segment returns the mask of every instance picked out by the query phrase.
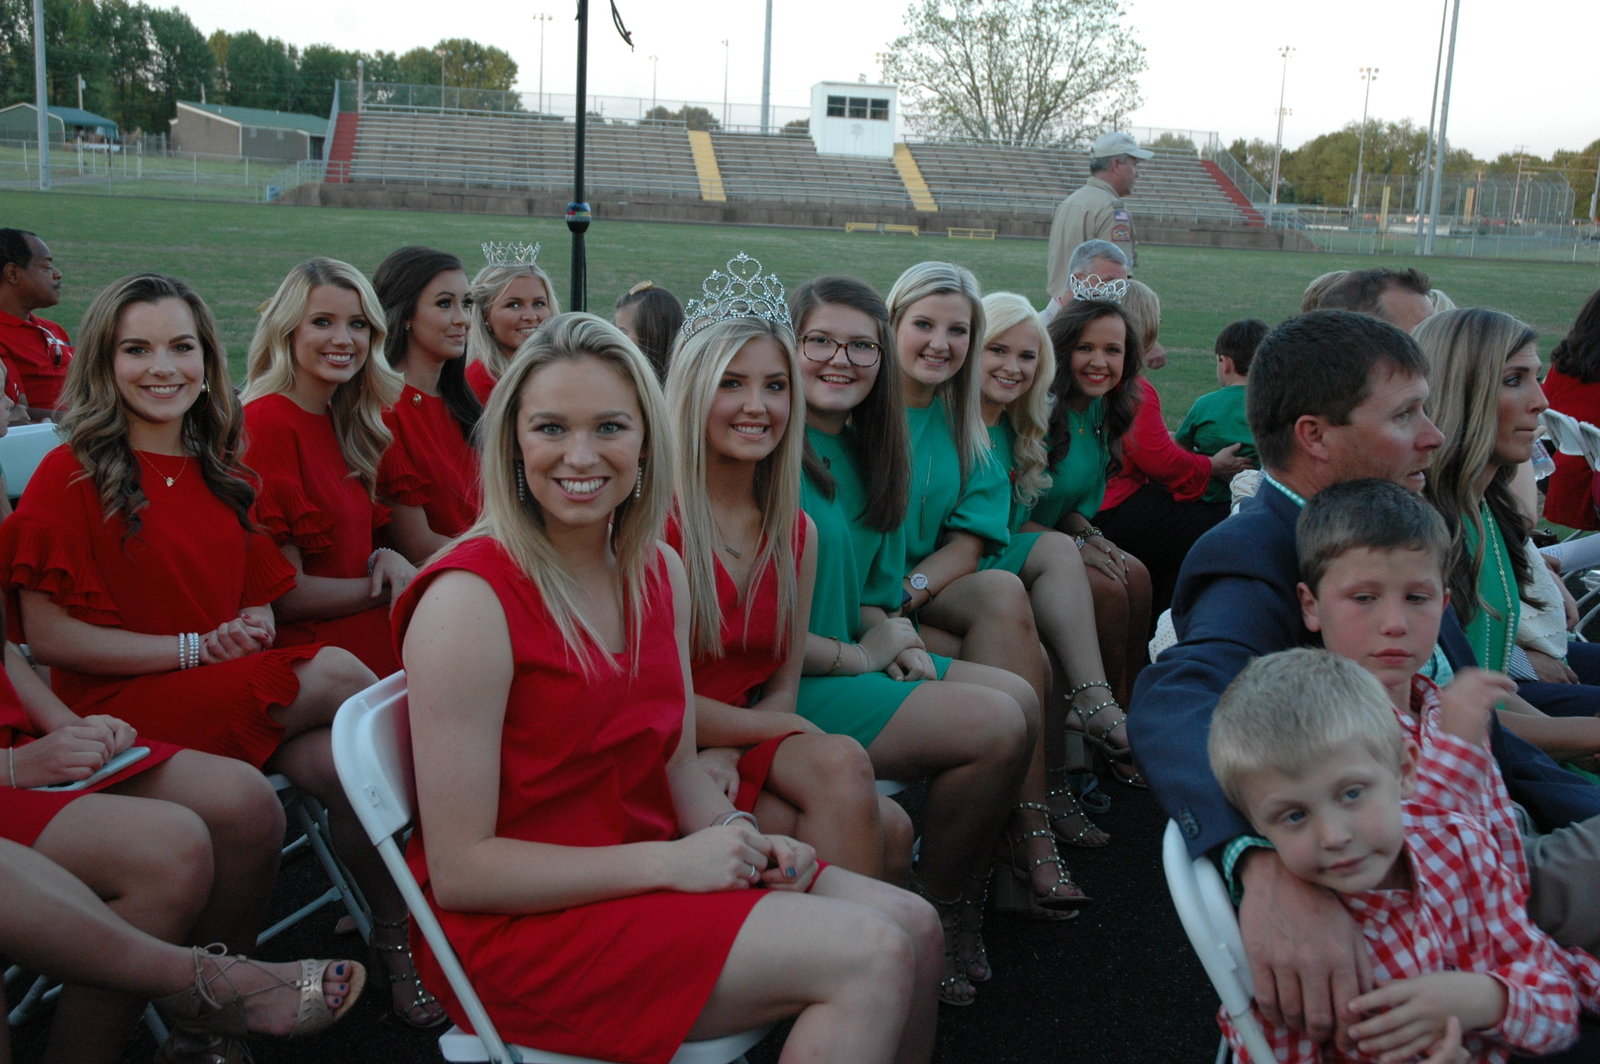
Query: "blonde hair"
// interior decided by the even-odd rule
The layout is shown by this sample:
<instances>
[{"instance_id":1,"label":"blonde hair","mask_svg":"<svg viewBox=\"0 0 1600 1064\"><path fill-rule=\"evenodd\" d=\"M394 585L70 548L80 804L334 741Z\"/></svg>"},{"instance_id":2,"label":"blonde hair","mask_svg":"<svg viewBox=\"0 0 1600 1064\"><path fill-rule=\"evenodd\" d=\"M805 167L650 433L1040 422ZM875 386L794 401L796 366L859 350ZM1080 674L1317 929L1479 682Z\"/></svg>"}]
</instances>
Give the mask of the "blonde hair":
<instances>
[{"instance_id":1,"label":"blonde hair","mask_svg":"<svg viewBox=\"0 0 1600 1064\"><path fill-rule=\"evenodd\" d=\"M984 315L981 290L973 273L964 267L944 262L925 262L910 267L898 278L887 297L891 332L897 334L900 323L911 306L926 297L942 294L957 294L968 299L971 310L968 357L954 376L936 387L936 396L944 399L946 414L960 460L963 481L979 464L990 449L987 429L982 418L981 391L977 383L973 345L984 332Z\"/></svg>"},{"instance_id":2,"label":"blonde hair","mask_svg":"<svg viewBox=\"0 0 1600 1064\"><path fill-rule=\"evenodd\" d=\"M1148 353L1159 335L1160 317L1160 301L1156 293L1141 281L1129 278L1127 284L1127 289L1121 305L1139 338L1141 350Z\"/></svg>"},{"instance_id":3,"label":"blonde hair","mask_svg":"<svg viewBox=\"0 0 1600 1064\"><path fill-rule=\"evenodd\" d=\"M1352 271L1346 270L1334 270L1322 274L1312 280L1304 291L1300 307L1301 313L1307 313L1320 308L1322 299L1331 288L1345 278Z\"/></svg>"},{"instance_id":4,"label":"blonde hair","mask_svg":"<svg viewBox=\"0 0 1600 1064\"><path fill-rule=\"evenodd\" d=\"M790 381L791 411L786 432L770 454L758 464L755 475L755 499L761 514L761 545L750 565L749 580L752 587L770 566L775 566L778 592L777 615L779 645L805 629L805 618L795 624L798 605L793 529L801 515L799 500L805 417L804 395L793 335L788 326L756 318L740 318L714 324L680 342L671 358L666 388L667 408L675 413L677 426L675 455L676 511L681 530L692 612L691 649L696 655L723 656L722 616L717 593L715 558L720 537L714 521L707 483L708 449L705 432L712 402L729 363L752 341L770 337L781 347Z\"/></svg>"},{"instance_id":5,"label":"blonde hair","mask_svg":"<svg viewBox=\"0 0 1600 1064\"><path fill-rule=\"evenodd\" d=\"M1031 324L1037 336L1038 356L1034 378L1028 392L1009 403L1002 414L1014 431L1012 492L1016 501L1026 507L1033 506L1052 484L1047 458L1046 436L1048 431L1052 384L1057 372L1056 356L1045 323L1027 298L1017 293L998 292L986 295L982 301L985 325L980 352L1003 333L1021 324Z\"/></svg>"},{"instance_id":6,"label":"blonde hair","mask_svg":"<svg viewBox=\"0 0 1600 1064\"><path fill-rule=\"evenodd\" d=\"M384 345L387 333L383 308L367 279L349 263L327 258L313 258L294 267L262 310L247 354L247 383L241 400L246 404L267 395L290 394L297 384L293 337L304 316L313 290L325 286L356 292L370 331L368 355L352 378L336 387L328 412L345 463L371 496L375 489L379 462L393 435L382 419L382 411L398 399L404 379L384 359Z\"/></svg>"},{"instance_id":7,"label":"blonde hair","mask_svg":"<svg viewBox=\"0 0 1600 1064\"><path fill-rule=\"evenodd\" d=\"M242 526L251 527L249 509L257 494L239 460L243 419L240 405L228 379L226 356L213 315L205 303L186 283L174 277L145 272L126 276L105 287L92 301L77 332L76 354L70 364L62 396L61 432L95 485L106 520L121 515L127 537L139 532L140 513L147 504L142 468L130 444L127 408L117 388L114 369L118 328L123 312L134 303L156 304L170 299L183 302L194 318L196 339L203 353L204 387L182 418L181 439L184 449L196 458L202 476L213 493L233 509Z\"/></svg>"},{"instance_id":8,"label":"blonde hair","mask_svg":"<svg viewBox=\"0 0 1600 1064\"><path fill-rule=\"evenodd\" d=\"M1244 812L1242 790L1247 777L1266 771L1294 776L1314 766L1335 748L1353 740L1381 764L1392 764L1398 777L1404 754L1403 734L1387 693L1378 679L1350 660L1318 648L1299 648L1266 655L1251 662L1224 691L1213 712L1207 745L1212 772L1231 803Z\"/></svg>"},{"instance_id":9,"label":"blonde hair","mask_svg":"<svg viewBox=\"0 0 1600 1064\"><path fill-rule=\"evenodd\" d=\"M500 300L512 283L523 277L533 277L544 285L550 317L558 316L561 312L552 281L548 274L536 264L485 265L472 280L470 294L474 305L470 320L467 350L467 362L480 362L496 381L503 376L514 357L505 353L494 336L488 320L491 308Z\"/></svg>"},{"instance_id":10,"label":"blonde hair","mask_svg":"<svg viewBox=\"0 0 1600 1064\"><path fill-rule=\"evenodd\" d=\"M620 330L592 314L574 312L550 318L521 348L492 393L480 426L483 444L483 509L478 521L459 538L490 537L500 544L535 586L581 670L592 677L599 668L618 669L595 628L578 609L578 586L563 556L548 539L542 511L531 493L519 499L522 461L517 426L525 386L541 370L553 364L592 358L605 365L633 387L643 422L644 438L637 499L631 492L613 513L610 537L621 583L633 670L637 668L642 622L648 594L647 575L658 551L657 543L672 497L672 445L663 398L648 361Z\"/></svg>"}]
</instances>

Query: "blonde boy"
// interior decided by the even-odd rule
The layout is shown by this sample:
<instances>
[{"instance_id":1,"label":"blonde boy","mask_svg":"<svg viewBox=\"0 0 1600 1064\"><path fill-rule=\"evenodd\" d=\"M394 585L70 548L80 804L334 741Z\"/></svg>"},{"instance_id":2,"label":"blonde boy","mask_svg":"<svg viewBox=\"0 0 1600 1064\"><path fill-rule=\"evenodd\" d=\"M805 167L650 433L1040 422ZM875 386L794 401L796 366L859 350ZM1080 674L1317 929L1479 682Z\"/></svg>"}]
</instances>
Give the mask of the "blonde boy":
<instances>
[{"instance_id":1,"label":"blonde boy","mask_svg":"<svg viewBox=\"0 0 1600 1064\"><path fill-rule=\"evenodd\" d=\"M1207 748L1213 772L1229 799L1272 844L1290 873L1336 893L1363 931L1376 989L1354 998L1348 1008L1365 1017L1349 1030L1356 1046L1349 1054L1286 1027L1263 1024L1278 1061L1457 1060L1457 1039L1472 1060L1501 1063L1511 1050L1540 1056L1574 1041L1580 997L1592 1006L1600 983L1600 963L1578 951L1564 951L1529 922L1515 874L1499 860L1497 843L1480 821L1416 799L1417 743L1406 738L1384 686L1355 663L1324 650L1298 649L1265 656L1249 665L1223 694L1213 717ZM1239 1046L1224 1015L1224 1031Z\"/></svg>"}]
</instances>

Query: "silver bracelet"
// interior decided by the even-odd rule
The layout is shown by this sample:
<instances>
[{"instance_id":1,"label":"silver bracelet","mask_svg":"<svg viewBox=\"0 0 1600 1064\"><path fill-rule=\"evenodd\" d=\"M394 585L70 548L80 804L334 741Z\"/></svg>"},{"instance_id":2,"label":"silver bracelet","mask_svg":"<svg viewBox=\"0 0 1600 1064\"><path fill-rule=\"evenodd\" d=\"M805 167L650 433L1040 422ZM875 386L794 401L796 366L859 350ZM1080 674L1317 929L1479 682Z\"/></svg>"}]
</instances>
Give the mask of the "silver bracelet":
<instances>
[{"instance_id":1,"label":"silver bracelet","mask_svg":"<svg viewBox=\"0 0 1600 1064\"><path fill-rule=\"evenodd\" d=\"M755 830L759 833L761 829L757 819L752 813L735 809L728 812L716 820L714 826L726 826L736 820L747 820Z\"/></svg>"},{"instance_id":2,"label":"silver bracelet","mask_svg":"<svg viewBox=\"0 0 1600 1064\"><path fill-rule=\"evenodd\" d=\"M856 650L860 657L860 674L864 675L870 671L870 660L862 644L858 643L851 644Z\"/></svg>"},{"instance_id":3,"label":"silver bracelet","mask_svg":"<svg viewBox=\"0 0 1600 1064\"><path fill-rule=\"evenodd\" d=\"M390 552L390 548L384 547L378 547L371 552L367 560L367 574L370 576L374 570L376 562L380 554L386 552Z\"/></svg>"},{"instance_id":4,"label":"silver bracelet","mask_svg":"<svg viewBox=\"0 0 1600 1064\"><path fill-rule=\"evenodd\" d=\"M195 667L202 663L201 658L201 635L197 632L189 632L190 648L190 666Z\"/></svg>"},{"instance_id":5,"label":"silver bracelet","mask_svg":"<svg viewBox=\"0 0 1600 1064\"><path fill-rule=\"evenodd\" d=\"M15 776L15 764L14 766L15 746L7 748L8 760L8 776L9 784L12 789L17 789L17 784Z\"/></svg>"}]
</instances>

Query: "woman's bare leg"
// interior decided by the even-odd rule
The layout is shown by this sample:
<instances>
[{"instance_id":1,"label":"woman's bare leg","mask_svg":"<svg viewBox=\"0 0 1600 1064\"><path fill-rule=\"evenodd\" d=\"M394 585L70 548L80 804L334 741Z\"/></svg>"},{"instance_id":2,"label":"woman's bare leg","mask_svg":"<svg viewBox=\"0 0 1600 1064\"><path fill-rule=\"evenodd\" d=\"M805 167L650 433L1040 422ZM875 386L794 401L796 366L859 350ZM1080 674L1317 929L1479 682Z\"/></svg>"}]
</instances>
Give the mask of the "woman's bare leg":
<instances>
[{"instance_id":1,"label":"woman's bare leg","mask_svg":"<svg viewBox=\"0 0 1600 1064\"><path fill-rule=\"evenodd\" d=\"M934 910L912 894L836 867L823 871L810 895L776 891L754 908L737 937L708 1004L691 1031L691 1038L716 1037L792 1016L798 1017L779 1058L787 1064L808 1061L849 1061L864 1064L923 1064L931 1057L936 1018L935 990L941 966L941 934Z\"/></svg>"},{"instance_id":2,"label":"woman's bare leg","mask_svg":"<svg viewBox=\"0 0 1600 1064\"><path fill-rule=\"evenodd\" d=\"M845 735L793 735L778 747L765 787L796 809L798 815L792 835L813 846L824 860L871 878L883 879L884 838L871 760L859 744Z\"/></svg>"}]
</instances>

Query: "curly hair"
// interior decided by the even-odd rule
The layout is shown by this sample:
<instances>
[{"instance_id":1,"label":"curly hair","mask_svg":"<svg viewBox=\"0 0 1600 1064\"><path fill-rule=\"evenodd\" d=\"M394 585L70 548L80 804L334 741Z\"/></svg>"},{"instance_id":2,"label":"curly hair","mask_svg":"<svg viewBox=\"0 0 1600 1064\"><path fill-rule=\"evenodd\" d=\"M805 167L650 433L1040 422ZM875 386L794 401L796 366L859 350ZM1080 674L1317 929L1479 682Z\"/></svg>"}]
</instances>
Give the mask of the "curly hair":
<instances>
[{"instance_id":1,"label":"curly hair","mask_svg":"<svg viewBox=\"0 0 1600 1064\"><path fill-rule=\"evenodd\" d=\"M1002 415L1010 424L1014 434L1012 481L1013 496L1018 503L1030 508L1049 488L1052 482L1045 443L1050 421L1051 391L1057 372L1057 363L1048 331L1039 314L1025 297L1017 293L997 292L986 296L983 301L986 326L979 348L980 354L1001 335L1024 323L1033 328L1038 346L1034 376L1028 392L1009 403Z\"/></svg>"},{"instance_id":2,"label":"curly hair","mask_svg":"<svg viewBox=\"0 0 1600 1064\"><path fill-rule=\"evenodd\" d=\"M243 423L242 409L228 379L226 356L214 318L204 301L184 281L158 273L126 275L98 293L85 313L63 391L60 427L74 454L96 486L106 520L122 517L125 540L141 528L140 512L148 505L139 462L129 440L129 420L114 377L119 326L124 312L131 304L178 300L185 304L194 320L196 338L203 352L204 384L182 419L181 443L195 460L209 489L233 510L243 527L252 528L249 512L256 495L249 470L238 460Z\"/></svg>"}]
</instances>

